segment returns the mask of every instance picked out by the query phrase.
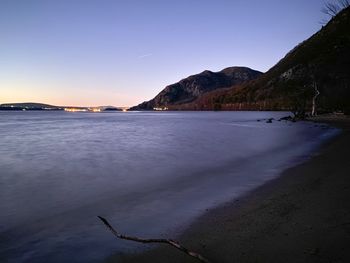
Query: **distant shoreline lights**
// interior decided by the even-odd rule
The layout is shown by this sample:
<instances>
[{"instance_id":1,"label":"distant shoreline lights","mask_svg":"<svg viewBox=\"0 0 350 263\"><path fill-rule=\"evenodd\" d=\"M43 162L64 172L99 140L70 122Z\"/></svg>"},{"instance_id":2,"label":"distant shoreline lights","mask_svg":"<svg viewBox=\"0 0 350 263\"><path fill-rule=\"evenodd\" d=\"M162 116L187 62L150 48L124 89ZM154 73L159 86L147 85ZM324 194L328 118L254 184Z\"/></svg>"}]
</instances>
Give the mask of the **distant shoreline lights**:
<instances>
[{"instance_id":1,"label":"distant shoreline lights","mask_svg":"<svg viewBox=\"0 0 350 263\"><path fill-rule=\"evenodd\" d=\"M73 108L64 108L64 111L69 112L86 112L89 110L85 109Z\"/></svg>"},{"instance_id":2,"label":"distant shoreline lights","mask_svg":"<svg viewBox=\"0 0 350 263\"><path fill-rule=\"evenodd\" d=\"M167 111L168 109L168 107L154 107L153 110L158 111Z\"/></svg>"},{"instance_id":3,"label":"distant shoreline lights","mask_svg":"<svg viewBox=\"0 0 350 263\"><path fill-rule=\"evenodd\" d=\"M63 109L65 110L63 111L70 112L92 112L96 113L98 112L102 112L106 111L106 110L99 108L83 108L71 107L67 107ZM117 110L119 111L126 112L129 110L126 108L122 108L122 109Z\"/></svg>"},{"instance_id":4,"label":"distant shoreline lights","mask_svg":"<svg viewBox=\"0 0 350 263\"><path fill-rule=\"evenodd\" d=\"M101 109L97 108L64 108L64 111L69 112L101 112Z\"/></svg>"}]
</instances>

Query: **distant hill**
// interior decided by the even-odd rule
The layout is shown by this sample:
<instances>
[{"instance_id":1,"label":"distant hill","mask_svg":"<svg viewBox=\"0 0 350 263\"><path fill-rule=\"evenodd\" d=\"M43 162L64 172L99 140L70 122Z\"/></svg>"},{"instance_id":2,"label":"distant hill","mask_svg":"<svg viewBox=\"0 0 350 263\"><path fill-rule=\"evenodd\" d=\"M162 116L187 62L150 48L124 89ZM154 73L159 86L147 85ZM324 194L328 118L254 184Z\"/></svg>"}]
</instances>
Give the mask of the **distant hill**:
<instances>
[{"instance_id":1,"label":"distant hill","mask_svg":"<svg viewBox=\"0 0 350 263\"><path fill-rule=\"evenodd\" d=\"M316 94L316 88L320 94L316 99L318 111L337 111L350 112L350 8L348 7L335 16L332 20L318 32L308 39L297 46L292 50L270 70L253 81L221 91L215 91L205 94L194 101L176 108L178 109L211 110L215 109L230 110L291 110L295 112L310 111L312 99Z\"/></svg>"},{"instance_id":2,"label":"distant hill","mask_svg":"<svg viewBox=\"0 0 350 263\"><path fill-rule=\"evenodd\" d=\"M93 107L87 107L65 106L56 106L47 104L30 102L28 103L10 103L0 104L0 110L46 110L48 111L53 110L57 110L78 111L97 112L102 111L121 111L126 108L124 107L105 106Z\"/></svg>"},{"instance_id":3,"label":"distant hill","mask_svg":"<svg viewBox=\"0 0 350 263\"><path fill-rule=\"evenodd\" d=\"M142 103L134 107L130 108L130 110L151 110L155 108L169 108L176 107L183 104L190 103L204 94L211 91L230 87L256 78L262 74L261 72L244 67L230 67L218 72L212 72L207 70L195 75L190 76L176 83L165 87L154 99Z\"/></svg>"},{"instance_id":4,"label":"distant hill","mask_svg":"<svg viewBox=\"0 0 350 263\"><path fill-rule=\"evenodd\" d=\"M61 107L51 105L47 104L37 103L30 102L28 103L12 103L0 104L0 110L8 109L11 110L34 110L63 110L63 108Z\"/></svg>"}]
</instances>

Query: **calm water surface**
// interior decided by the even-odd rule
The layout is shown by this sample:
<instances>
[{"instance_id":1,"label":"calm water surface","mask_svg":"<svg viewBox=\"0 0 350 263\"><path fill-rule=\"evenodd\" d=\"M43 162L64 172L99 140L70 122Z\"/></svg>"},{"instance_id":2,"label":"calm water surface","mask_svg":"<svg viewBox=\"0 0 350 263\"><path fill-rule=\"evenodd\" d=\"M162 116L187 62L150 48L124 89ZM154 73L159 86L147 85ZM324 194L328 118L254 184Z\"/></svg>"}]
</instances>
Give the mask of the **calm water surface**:
<instances>
[{"instance_id":1,"label":"calm water surface","mask_svg":"<svg viewBox=\"0 0 350 263\"><path fill-rule=\"evenodd\" d=\"M238 196L277 176L282 170L308 158L323 141L335 134L337 130L304 123L275 122L268 124L257 119L285 116L289 113L273 112L199 112L99 113L33 112L0 112L0 262L99 262L114 253L126 253L140 248L132 242L115 240L97 219L97 214L106 217L123 233L148 237L173 237L192 220L209 208Z\"/></svg>"}]
</instances>

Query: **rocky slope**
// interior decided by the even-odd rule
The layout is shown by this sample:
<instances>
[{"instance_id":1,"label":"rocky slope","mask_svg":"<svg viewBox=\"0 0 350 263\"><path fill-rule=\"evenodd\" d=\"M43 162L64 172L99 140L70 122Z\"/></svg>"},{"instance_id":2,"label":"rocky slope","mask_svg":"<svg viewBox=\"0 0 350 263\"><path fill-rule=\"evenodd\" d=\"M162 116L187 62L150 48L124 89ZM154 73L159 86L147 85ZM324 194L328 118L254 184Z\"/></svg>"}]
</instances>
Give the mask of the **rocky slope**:
<instances>
[{"instance_id":1,"label":"rocky slope","mask_svg":"<svg viewBox=\"0 0 350 263\"><path fill-rule=\"evenodd\" d=\"M192 102L204 94L211 91L229 87L254 79L255 79L263 73L244 67L230 67L218 72L213 72L206 70L199 74L190 76L174 84L168 86L164 89L153 99L142 103L137 106L131 108L130 110L152 110L155 108L175 108L180 105Z\"/></svg>"}]
</instances>

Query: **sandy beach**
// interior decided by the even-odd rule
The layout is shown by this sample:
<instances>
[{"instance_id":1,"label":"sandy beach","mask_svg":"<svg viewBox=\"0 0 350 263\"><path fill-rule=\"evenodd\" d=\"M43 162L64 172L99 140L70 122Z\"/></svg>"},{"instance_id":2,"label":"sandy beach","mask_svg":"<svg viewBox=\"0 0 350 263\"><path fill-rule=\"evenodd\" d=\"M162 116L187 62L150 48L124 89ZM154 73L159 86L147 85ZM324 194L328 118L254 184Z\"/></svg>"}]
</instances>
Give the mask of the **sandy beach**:
<instances>
[{"instance_id":1,"label":"sandy beach","mask_svg":"<svg viewBox=\"0 0 350 263\"><path fill-rule=\"evenodd\" d=\"M185 232L176 238L186 247L201 254L212 262L350 262L350 164L349 160L350 152L350 119L343 117L323 116L313 120L320 122L326 122L341 128L343 132L320 149L317 155L307 162L287 170L282 175L243 197L232 201L209 211L204 215L196 220ZM196 260L171 247L155 245L154 249L140 254L122 255L108 259L107 262L197 262Z\"/></svg>"}]
</instances>

